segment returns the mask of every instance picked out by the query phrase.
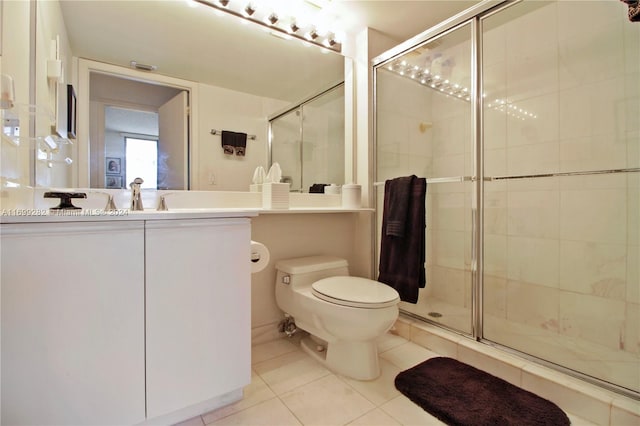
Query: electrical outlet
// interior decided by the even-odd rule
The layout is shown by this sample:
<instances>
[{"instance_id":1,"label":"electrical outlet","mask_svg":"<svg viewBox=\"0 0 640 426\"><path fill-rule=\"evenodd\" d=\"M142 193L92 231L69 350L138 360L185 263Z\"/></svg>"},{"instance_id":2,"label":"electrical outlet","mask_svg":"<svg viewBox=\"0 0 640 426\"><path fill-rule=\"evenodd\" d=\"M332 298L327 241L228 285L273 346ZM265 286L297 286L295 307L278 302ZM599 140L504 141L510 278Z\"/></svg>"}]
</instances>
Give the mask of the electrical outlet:
<instances>
[{"instance_id":1,"label":"electrical outlet","mask_svg":"<svg viewBox=\"0 0 640 426\"><path fill-rule=\"evenodd\" d=\"M210 185L214 185L216 184L215 179L215 177L213 173L210 173L208 179L209 186Z\"/></svg>"}]
</instances>

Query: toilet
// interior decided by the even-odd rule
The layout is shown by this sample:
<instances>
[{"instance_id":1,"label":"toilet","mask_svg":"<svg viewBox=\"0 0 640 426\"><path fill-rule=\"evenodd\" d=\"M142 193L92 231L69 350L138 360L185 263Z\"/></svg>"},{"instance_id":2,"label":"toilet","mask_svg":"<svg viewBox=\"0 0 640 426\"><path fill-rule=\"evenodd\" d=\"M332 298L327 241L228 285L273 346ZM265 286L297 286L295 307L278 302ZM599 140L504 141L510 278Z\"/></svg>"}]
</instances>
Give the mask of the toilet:
<instances>
[{"instance_id":1,"label":"toilet","mask_svg":"<svg viewBox=\"0 0 640 426\"><path fill-rule=\"evenodd\" d=\"M322 363L329 369L342 375L359 380L372 380L380 375L378 356L377 339L388 331L393 325L398 317L399 295L395 289L379 282L363 278L349 276L348 263L345 259L329 256L312 256L278 261L275 266L277 271L275 289L277 306L293 318L296 326L311 334L300 341L303 350Z\"/></svg>"}]
</instances>

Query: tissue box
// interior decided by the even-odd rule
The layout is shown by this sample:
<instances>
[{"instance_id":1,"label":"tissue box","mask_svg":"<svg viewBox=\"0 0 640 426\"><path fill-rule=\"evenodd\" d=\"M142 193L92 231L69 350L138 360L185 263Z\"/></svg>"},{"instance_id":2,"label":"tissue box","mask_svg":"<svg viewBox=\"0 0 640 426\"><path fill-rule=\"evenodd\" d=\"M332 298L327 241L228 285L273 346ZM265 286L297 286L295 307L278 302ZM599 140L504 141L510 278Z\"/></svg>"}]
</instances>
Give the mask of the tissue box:
<instances>
[{"instance_id":1,"label":"tissue box","mask_svg":"<svg viewBox=\"0 0 640 426\"><path fill-rule=\"evenodd\" d=\"M289 201L290 183L264 183L262 186L262 194L263 208L268 209L289 209Z\"/></svg>"},{"instance_id":2,"label":"tissue box","mask_svg":"<svg viewBox=\"0 0 640 426\"><path fill-rule=\"evenodd\" d=\"M250 192L262 192L262 188L263 184L251 184L250 187Z\"/></svg>"}]
</instances>

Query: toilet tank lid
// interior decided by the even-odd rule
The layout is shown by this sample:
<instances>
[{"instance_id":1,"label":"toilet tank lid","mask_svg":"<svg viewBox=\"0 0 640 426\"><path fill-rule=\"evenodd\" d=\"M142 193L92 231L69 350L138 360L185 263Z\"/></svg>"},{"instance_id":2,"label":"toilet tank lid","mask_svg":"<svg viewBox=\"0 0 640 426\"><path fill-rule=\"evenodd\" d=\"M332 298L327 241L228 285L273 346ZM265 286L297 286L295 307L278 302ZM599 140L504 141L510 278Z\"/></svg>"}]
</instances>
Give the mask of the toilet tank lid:
<instances>
[{"instance_id":1,"label":"toilet tank lid","mask_svg":"<svg viewBox=\"0 0 640 426\"><path fill-rule=\"evenodd\" d=\"M276 270L291 274L297 274L308 273L328 269L348 267L348 261L342 258L331 256L311 256L307 257L281 260L275 264Z\"/></svg>"}]
</instances>

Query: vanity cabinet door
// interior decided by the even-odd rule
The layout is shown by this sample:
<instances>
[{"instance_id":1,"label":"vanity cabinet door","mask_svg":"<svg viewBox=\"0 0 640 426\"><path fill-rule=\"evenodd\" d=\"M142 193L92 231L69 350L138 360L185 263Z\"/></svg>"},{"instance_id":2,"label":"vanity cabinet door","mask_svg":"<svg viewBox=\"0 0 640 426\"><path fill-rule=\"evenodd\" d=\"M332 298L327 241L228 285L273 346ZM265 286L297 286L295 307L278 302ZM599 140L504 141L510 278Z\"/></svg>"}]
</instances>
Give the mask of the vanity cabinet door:
<instances>
[{"instance_id":1,"label":"vanity cabinet door","mask_svg":"<svg viewBox=\"0 0 640 426\"><path fill-rule=\"evenodd\" d=\"M149 221L146 228L146 328L147 414L150 419L238 390L250 383L250 219L234 219L169 220Z\"/></svg>"},{"instance_id":2,"label":"vanity cabinet door","mask_svg":"<svg viewBox=\"0 0 640 426\"><path fill-rule=\"evenodd\" d=\"M78 222L47 224L1 224L1 369L2 425L32 424L87 425L100 424L134 424L145 420L144 333L144 222Z\"/></svg>"}]
</instances>

